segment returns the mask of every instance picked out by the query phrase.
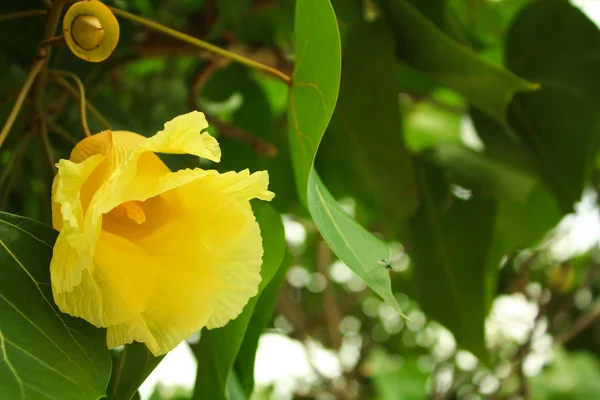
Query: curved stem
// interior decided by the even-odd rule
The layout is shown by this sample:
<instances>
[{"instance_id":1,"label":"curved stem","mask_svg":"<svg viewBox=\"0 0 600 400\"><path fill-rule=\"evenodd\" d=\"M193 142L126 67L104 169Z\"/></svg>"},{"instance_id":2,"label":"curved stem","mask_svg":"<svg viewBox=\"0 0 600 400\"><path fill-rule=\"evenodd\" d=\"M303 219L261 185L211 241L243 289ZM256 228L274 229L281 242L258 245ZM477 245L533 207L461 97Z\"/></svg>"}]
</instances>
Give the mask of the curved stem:
<instances>
[{"instance_id":1,"label":"curved stem","mask_svg":"<svg viewBox=\"0 0 600 400\"><path fill-rule=\"evenodd\" d=\"M87 120L86 109L86 101L85 88L82 82L77 75L71 72L67 71L51 70L50 74L56 77L57 80L62 80L62 76L70 78L75 81L79 91L80 109L80 116L82 128L85 135L87 137L91 136Z\"/></svg>"},{"instance_id":2,"label":"curved stem","mask_svg":"<svg viewBox=\"0 0 600 400\"><path fill-rule=\"evenodd\" d=\"M191 36L147 19L114 7L110 7L114 14L133 21L168 35L197 47L219 55L250 67L270 74L282 80L289 85L291 84L291 78L282 72L274 68L247 58Z\"/></svg>"},{"instance_id":3,"label":"curved stem","mask_svg":"<svg viewBox=\"0 0 600 400\"><path fill-rule=\"evenodd\" d=\"M6 21L9 20L29 17L42 16L47 14L46 10L41 9L39 10L31 10L15 12L0 15L0 22Z\"/></svg>"},{"instance_id":4,"label":"curved stem","mask_svg":"<svg viewBox=\"0 0 600 400\"><path fill-rule=\"evenodd\" d=\"M46 63L47 59L37 59L30 70L24 83L19 93L11 111L0 133L0 147L1 147L9 132L12 127L28 93L31 88L34 81Z\"/></svg>"},{"instance_id":5,"label":"curved stem","mask_svg":"<svg viewBox=\"0 0 600 400\"><path fill-rule=\"evenodd\" d=\"M276 147L254 136L246 130L230 124L212 115L201 108L197 100L201 91L208 81L217 70L223 66L222 63L214 61L203 68L195 78L189 96L189 101L191 108L203 112L210 126L215 127L219 134L225 137L236 139L245 142L259 154L269 157L276 156L278 152Z\"/></svg>"},{"instance_id":6,"label":"curved stem","mask_svg":"<svg viewBox=\"0 0 600 400\"><path fill-rule=\"evenodd\" d=\"M54 175L58 172L54 162L54 158L52 148L49 140L48 133L48 128L46 119L44 115L40 115L40 117L38 121L39 125L39 132L42 144L43 153L48 164Z\"/></svg>"},{"instance_id":7,"label":"curved stem","mask_svg":"<svg viewBox=\"0 0 600 400\"><path fill-rule=\"evenodd\" d=\"M85 104L86 109L96 118L96 120L108 130L111 130L110 124L108 122L97 109L95 106L88 101L86 101ZM53 76L54 80L76 98L79 99L80 97L80 92L76 89L63 78L59 76Z\"/></svg>"}]
</instances>

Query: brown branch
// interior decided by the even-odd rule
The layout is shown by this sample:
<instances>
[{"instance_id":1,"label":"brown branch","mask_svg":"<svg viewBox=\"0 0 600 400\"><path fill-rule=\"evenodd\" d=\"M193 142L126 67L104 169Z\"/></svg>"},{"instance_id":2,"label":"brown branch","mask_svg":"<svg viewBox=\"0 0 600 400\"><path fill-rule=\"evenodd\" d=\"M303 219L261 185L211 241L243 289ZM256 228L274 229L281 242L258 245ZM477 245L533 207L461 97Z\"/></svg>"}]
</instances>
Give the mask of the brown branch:
<instances>
[{"instance_id":1,"label":"brown branch","mask_svg":"<svg viewBox=\"0 0 600 400\"><path fill-rule=\"evenodd\" d=\"M342 343L342 336L339 329L341 320L339 309L337 303L335 292L331 282L328 278L328 272L327 270L332 258L331 251L325 242L322 239L317 246L316 261L317 270L326 278L326 284L321 296L322 302L321 301L323 315L330 335L331 345L335 350L339 350Z\"/></svg>"},{"instance_id":2,"label":"brown branch","mask_svg":"<svg viewBox=\"0 0 600 400\"><path fill-rule=\"evenodd\" d=\"M85 104L86 109L93 115L100 124L104 126L106 130L111 130L110 126L108 122L91 102L88 99ZM63 78L59 76L53 76L52 78L60 85L65 89L75 98L79 100L81 99L81 94L79 90L78 90L70 84Z\"/></svg>"},{"instance_id":3,"label":"brown branch","mask_svg":"<svg viewBox=\"0 0 600 400\"><path fill-rule=\"evenodd\" d=\"M41 72L48 59L45 58L35 60L21 89L10 113L6 120L4 125L0 133L0 148L11 129L22 106L36 78Z\"/></svg>"},{"instance_id":4,"label":"brown branch","mask_svg":"<svg viewBox=\"0 0 600 400\"><path fill-rule=\"evenodd\" d=\"M221 68L229 63L229 61L215 58L211 63L200 71L193 80L193 84L190 92L188 100L192 109L198 110L203 112L209 124L216 128L223 137L242 141L246 143L259 154L268 157L272 157L278 154L276 147L254 136L245 130L236 126L230 124L203 110L197 101L199 94L213 74Z\"/></svg>"},{"instance_id":5,"label":"brown branch","mask_svg":"<svg viewBox=\"0 0 600 400\"><path fill-rule=\"evenodd\" d=\"M579 334L594 322L595 322L600 315L600 299L597 299L588 310L584 313L577 319L575 321L569 329L559 335L555 336L555 344L564 344L571 340Z\"/></svg>"}]
</instances>

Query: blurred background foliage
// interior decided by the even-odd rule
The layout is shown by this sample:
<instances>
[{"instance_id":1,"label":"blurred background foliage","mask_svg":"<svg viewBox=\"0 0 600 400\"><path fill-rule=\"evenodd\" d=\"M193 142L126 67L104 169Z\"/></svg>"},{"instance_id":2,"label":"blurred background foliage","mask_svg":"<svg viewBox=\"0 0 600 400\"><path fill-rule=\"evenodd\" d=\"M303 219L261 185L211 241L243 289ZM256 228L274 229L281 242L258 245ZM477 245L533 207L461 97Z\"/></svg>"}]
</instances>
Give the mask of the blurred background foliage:
<instances>
[{"instance_id":1,"label":"blurred background foliage","mask_svg":"<svg viewBox=\"0 0 600 400\"><path fill-rule=\"evenodd\" d=\"M332 0L341 37L342 67L339 98L314 162L322 180L345 210L362 225L392 246L390 273L394 295L407 320L371 291L328 247L298 195L287 129L289 101L287 84L120 18L121 39L111 58L97 65L77 59L65 46L54 49L50 67L73 72L85 83L87 99L114 130L128 130L151 136L173 117L198 108L206 113L222 148L223 162L213 165L193 157L163 157L172 169L200 167L222 170L269 170L274 207L283 217L287 247L286 259L248 315L249 325L239 353L224 370L228 398L367 399L597 399L600 395L600 304L598 275L600 224L597 201L599 186L600 31L583 11L593 0L573 2L553 0ZM295 0L114 0L107 3L162 23L293 75L295 58ZM49 193L53 176L33 129L28 103L0 151L0 209L51 224ZM5 120L31 65L43 26L42 17L0 22L0 122ZM68 157L73 144L83 137L77 100L62 86L49 82L46 101L53 161ZM151 399L211 399L201 381L215 379L215 366L200 347L229 346L229 342L189 340L198 360L196 386L171 390L158 386ZM160 360L149 359L143 347L129 346L124 350L136 355L130 387L123 389L128 399ZM41 8L40 0L1 2L0 13ZM288 340L278 359L261 357L282 337ZM92 133L105 129L93 113L87 113ZM257 340L256 382L242 371L252 370Z\"/></svg>"}]
</instances>

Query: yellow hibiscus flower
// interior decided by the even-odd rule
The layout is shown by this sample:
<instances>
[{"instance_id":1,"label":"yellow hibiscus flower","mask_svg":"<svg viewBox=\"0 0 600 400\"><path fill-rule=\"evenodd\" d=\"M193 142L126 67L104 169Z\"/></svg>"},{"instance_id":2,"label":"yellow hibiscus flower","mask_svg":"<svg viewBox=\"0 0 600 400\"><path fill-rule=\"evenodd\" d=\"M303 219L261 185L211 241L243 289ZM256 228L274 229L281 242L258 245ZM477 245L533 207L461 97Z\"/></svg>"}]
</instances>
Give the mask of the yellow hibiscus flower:
<instances>
[{"instance_id":1,"label":"yellow hibiscus flower","mask_svg":"<svg viewBox=\"0 0 600 400\"><path fill-rule=\"evenodd\" d=\"M105 131L82 140L73 150L69 160L60 160L52 189L53 225L59 232L50 267L53 297L60 310L73 316L84 318L95 326L107 328L107 344L110 349L134 341L144 342L154 355L165 354L190 335L203 327L218 328L238 316L250 298L257 294L263 251L260 230L249 204L250 199L271 200L275 195L268 190L268 175L265 170L251 174L246 170L221 174L213 170L189 169L171 172L155 153L190 154L217 162L221 159L217 141L207 133L200 132L209 126L202 112L192 112L167 122L163 130L149 138L127 131Z\"/></svg>"}]
</instances>

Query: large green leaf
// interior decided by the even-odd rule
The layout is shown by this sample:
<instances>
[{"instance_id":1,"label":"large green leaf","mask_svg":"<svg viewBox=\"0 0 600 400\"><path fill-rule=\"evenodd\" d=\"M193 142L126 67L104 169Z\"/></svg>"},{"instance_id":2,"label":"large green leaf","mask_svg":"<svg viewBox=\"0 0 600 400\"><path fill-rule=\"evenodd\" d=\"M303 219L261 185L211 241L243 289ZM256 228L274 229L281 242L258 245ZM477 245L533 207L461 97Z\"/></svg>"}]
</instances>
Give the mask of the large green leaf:
<instances>
[{"instance_id":1,"label":"large green leaf","mask_svg":"<svg viewBox=\"0 0 600 400\"><path fill-rule=\"evenodd\" d=\"M108 390L108 398L112 400L131 400L143 382L158 365L165 356L154 357L145 344L137 342L125 346L124 348L117 356Z\"/></svg>"},{"instance_id":2,"label":"large green leaf","mask_svg":"<svg viewBox=\"0 0 600 400\"><path fill-rule=\"evenodd\" d=\"M295 26L296 59L292 85L290 89L288 120L291 149L298 193L305 204L307 196L307 184L320 141L331 118L337 99L340 81L341 61L340 39L335 14L329 0L298 0L296 5Z\"/></svg>"},{"instance_id":3,"label":"large green leaf","mask_svg":"<svg viewBox=\"0 0 600 400\"><path fill-rule=\"evenodd\" d=\"M252 206L261 229L264 252L261 273L262 279L259 286L257 295L250 300L239 317L232 321L222 328L202 331L200 342L193 347L198 363L197 375L194 392L194 399L225 399L227 380L245 335L255 307L262 292L275 275L282 264L285 253L285 240L282 221L280 216L273 207L266 203L257 202Z\"/></svg>"},{"instance_id":4,"label":"large green leaf","mask_svg":"<svg viewBox=\"0 0 600 400\"><path fill-rule=\"evenodd\" d=\"M572 210L573 203L579 200L591 171L600 133L598 110L600 106L600 58L593 55L600 53L600 33L597 27L579 10L566 2L534 2L517 17L508 35L506 43L506 61L509 68L520 75L541 83L542 89L534 93L521 93L516 96L509 110L509 122L511 126L533 154L545 181L553 191L563 211L568 212Z\"/></svg>"},{"instance_id":5,"label":"large green leaf","mask_svg":"<svg viewBox=\"0 0 600 400\"><path fill-rule=\"evenodd\" d=\"M462 95L471 103L498 121L504 124L507 107L515 92L534 90L538 86L520 78L509 71L491 63L452 39L421 14L407 0L379 0L378 3L383 13L396 33L398 56L413 67L430 76L440 84L455 90Z\"/></svg>"},{"instance_id":6,"label":"large green leaf","mask_svg":"<svg viewBox=\"0 0 600 400\"><path fill-rule=\"evenodd\" d=\"M300 197L307 207L324 239L339 258L397 311L401 312L391 289L391 282L386 270L377 264L380 260L389 258L390 252L389 247L354 221L339 205L322 182L313 166L313 161L320 141L330 120L337 99L340 76L340 41L334 12L328 0L297 0L295 28L297 56L290 96L288 119L290 140L297 186Z\"/></svg>"},{"instance_id":7,"label":"large green leaf","mask_svg":"<svg viewBox=\"0 0 600 400\"><path fill-rule=\"evenodd\" d=\"M235 368L239 382L245 393L250 394L253 392L254 384L254 369L256 353L260 336L264 330L272 316L279 291L287 272L288 267L292 264L293 258L290 253L286 253L286 256L276 274L262 292L255 307L235 362Z\"/></svg>"},{"instance_id":8,"label":"large green leaf","mask_svg":"<svg viewBox=\"0 0 600 400\"><path fill-rule=\"evenodd\" d=\"M418 291L419 303L423 310L431 317L446 326L455 336L458 344L482 359L487 359L484 331L484 322L487 311L489 274L498 272L487 268L494 229L494 219L496 211L495 201L485 194L473 190L471 199L465 200L453 196L438 168L425 164L416 168L416 175L421 201L420 207L411 221L414 255L414 276Z\"/></svg>"},{"instance_id":9,"label":"large green leaf","mask_svg":"<svg viewBox=\"0 0 600 400\"><path fill-rule=\"evenodd\" d=\"M396 227L416 208L416 196L411 161L402 136L402 123L399 111L398 88L393 84L396 72L393 37L384 23L361 23L353 26L344 43L343 70L338 101L331 122L323 139L316 163L323 179L333 192L353 197L385 214L387 222Z\"/></svg>"},{"instance_id":10,"label":"large green leaf","mask_svg":"<svg viewBox=\"0 0 600 400\"><path fill-rule=\"evenodd\" d=\"M95 328L84 321L61 313L54 303L50 285L49 266L52 255L52 248L57 236L56 231L38 222L0 211L0 399L27 399L52 398L69 400L98 399L104 396L111 372L111 360L105 337L105 330Z\"/></svg>"}]
</instances>

